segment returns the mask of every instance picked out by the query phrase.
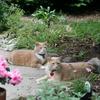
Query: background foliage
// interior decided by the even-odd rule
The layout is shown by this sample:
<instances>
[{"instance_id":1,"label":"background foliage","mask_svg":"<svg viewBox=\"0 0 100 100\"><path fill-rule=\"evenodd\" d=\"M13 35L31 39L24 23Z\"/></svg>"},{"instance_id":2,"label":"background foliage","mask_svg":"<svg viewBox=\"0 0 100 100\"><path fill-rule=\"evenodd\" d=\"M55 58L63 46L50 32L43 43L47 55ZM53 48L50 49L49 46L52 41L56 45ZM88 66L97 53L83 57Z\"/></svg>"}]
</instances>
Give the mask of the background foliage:
<instances>
[{"instance_id":1,"label":"background foliage","mask_svg":"<svg viewBox=\"0 0 100 100\"><path fill-rule=\"evenodd\" d=\"M32 13L38 8L39 8L40 4L41 5L46 8L49 6L53 9L56 9L56 11L60 11L61 10L67 12L65 11L69 12L73 12L71 13L85 11L88 9L93 9L91 10L100 8L99 3L98 5L99 1L100 0L58 0L60 1L56 0L5 0L8 4L15 3L13 4L17 4L23 9L24 9L27 14Z\"/></svg>"}]
</instances>

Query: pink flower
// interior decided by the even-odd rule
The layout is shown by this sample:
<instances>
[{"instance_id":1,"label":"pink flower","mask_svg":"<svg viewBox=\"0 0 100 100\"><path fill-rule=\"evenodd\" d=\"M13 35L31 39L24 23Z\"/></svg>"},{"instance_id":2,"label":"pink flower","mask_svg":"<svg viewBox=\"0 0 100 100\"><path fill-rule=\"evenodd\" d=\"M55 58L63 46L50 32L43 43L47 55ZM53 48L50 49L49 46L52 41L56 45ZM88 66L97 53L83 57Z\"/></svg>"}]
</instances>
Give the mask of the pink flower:
<instances>
[{"instance_id":1,"label":"pink flower","mask_svg":"<svg viewBox=\"0 0 100 100\"><path fill-rule=\"evenodd\" d=\"M16 69L14 70L11 72L10 71L10 76L8 76L12 79L8 82L14 85L16 85L20 83L22 79L22 77L19 71L19 70Z\"/></svg>"},{"instance_id":2,"label":"pink flower","mask_svg":"<svg viewBox=\"0 0 100 100\"><path fill-rule=\"evenodd\" d=\"M12 85L16 85L20 83L22 79L22 77L19 71L16 69L11 72L10 71L10 70L7 63L6 59L2 56L0 56L0 82L3 84L7 83L11 83Z\"/></svg>"},{"instance_id":3,"label":"pink flower","mask_svg":"<svg viewBox=\"0 0 100 100\"><path fill-rule=\"evenodd\" d=\"M0 70L0 77L4 78L8 78L9 77L8 73L5 69L1 67Z\"/></svg>"},{"instance_id":4,"label":"pink flower","mask_svg":"<svg viewBox=\"0 0 100 100\"><path fill-rule=\"evenodd\" d=\"M4 57L0 56L0 68L3 67L6 69L7 67L8 69L8 65L7 62Z\"/></svg>"}]
</instances>

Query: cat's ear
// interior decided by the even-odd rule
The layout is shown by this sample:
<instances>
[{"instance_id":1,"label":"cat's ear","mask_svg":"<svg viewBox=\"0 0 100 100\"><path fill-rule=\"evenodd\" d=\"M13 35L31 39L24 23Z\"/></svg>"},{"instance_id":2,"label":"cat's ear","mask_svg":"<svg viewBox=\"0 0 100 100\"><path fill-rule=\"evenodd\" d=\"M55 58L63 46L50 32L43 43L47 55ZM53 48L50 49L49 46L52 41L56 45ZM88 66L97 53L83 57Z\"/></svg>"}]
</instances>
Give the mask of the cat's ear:
<instances>
[{"instance_id":1,"label":"cat's ear","mask_svg":"<svg viewBox=\"0 0 100 100\"><path fill-rule=\"evenodd\" d=\"M41 43L37 41L36 43L35 41L35 46L39 46L40 44Z\"/></svg>"},{"instance_id":2,"label":"cat's ear","mask_svg":"<svg viewBox=\"0 0 100 100\"><path fill-rule=\"evenodd\" d=\"M36 41L35 44L36 46L43 45L47 45L47 41L43 42L40 42Z\"/></svg>"},{"instance_id":3,"label":"cat's ear","mask_svg":"<svg viewBox=\"0 0 100 100\"><path fill-rule=\"evenodd\" d=\"M61 57L51 57L52 60L57 60L61 61Z\"/></svg>"},{"instance_id":4,"label":"cat's ear","mask_svg":"<svg viewBox=\"0 0 100 100\"><path fill-rule=\"evenodd\" d=\"M61 61L61 57L56 57L57 60Z\"/></svg>"},{"instance_id":5,"label":"cat's ear","mask_svg":"<svg viewBox=\"0 0 100 100\"><path fill-rule=\"evenodd\" d=\"M51 59L51 57L47 57L47 61L48 63Z\"/></svg>"}]
</instances>

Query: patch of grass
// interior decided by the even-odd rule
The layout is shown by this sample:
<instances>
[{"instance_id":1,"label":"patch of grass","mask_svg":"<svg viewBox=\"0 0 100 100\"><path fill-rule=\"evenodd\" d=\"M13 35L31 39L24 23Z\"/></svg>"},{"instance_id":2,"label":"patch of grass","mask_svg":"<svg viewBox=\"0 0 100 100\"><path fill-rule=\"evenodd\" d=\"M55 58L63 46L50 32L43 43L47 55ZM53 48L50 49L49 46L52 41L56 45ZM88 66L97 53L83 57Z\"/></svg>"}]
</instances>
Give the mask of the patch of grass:
<instances>
[{"instance_id":1,"label":"patch of grass","mask_svg":"<svg viewBox=\"0 0 100 100\"><path fill-rule=\"evenodd\" d=\"M89 82L94 82L99 79L100 79L100 75L92 73L87 77L87 80L91 81Z\"/></svg>"},{"instance_id":2,"label":"patch of grass","mask_svg":"<svg viewBox=\"0 0 100 100\"><path fill-rule=\"evenodd\" d=\"M94 39L94 42L100 43L100 37L99 39L100 35L100 30L99 25L100 27L100 21L96 20L86 20L88 21L84 21L72 22L71 25L72 26L74 31L73 30L73 34L75 37L79 37L80 39L87 38L92 38L93 41Z\"/></svg>"},{"instance_id":3,"label":"patch of grass","mask_svg":"<svg viewBox=\"0 0 100 100\"><path fill-rule=\"evenodd\" d=\"M77 54L73 54L73 58L76 58L78 60L82 60L87 56L85 51L81 51Z\"/></svg>"}]
</instances>

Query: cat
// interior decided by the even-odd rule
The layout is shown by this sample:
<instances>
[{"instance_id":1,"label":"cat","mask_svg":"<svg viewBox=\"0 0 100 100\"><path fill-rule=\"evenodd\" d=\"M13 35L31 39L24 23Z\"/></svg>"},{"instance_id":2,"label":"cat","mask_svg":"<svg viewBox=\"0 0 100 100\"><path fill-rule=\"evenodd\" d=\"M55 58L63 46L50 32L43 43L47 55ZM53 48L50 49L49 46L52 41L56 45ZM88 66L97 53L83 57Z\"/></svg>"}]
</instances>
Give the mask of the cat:
<instances>
[{"instance_id":1,"label":"cat","mask_svg":"<svg viewBox=\"0 0 100 100\"><path fill-rule=\"evenodd\" d=\"M39 68L46 62L47 58L47 42L36 42L35 45L34 50L14 50L11 52L10 53L7 58L8 62L11 64L21 66L31 67L35 68Z\"/></svg>"},{"instance_id":2,"label":"cat","mask_svg":"<svg viewBox=\"0 0 100 100\"><path fill-rule=\"evenodd\" d=\"M61 62L60 58L58 57L51 57L47 62L47 64L45 66L46 76L45 76L41 78L36 80L38 84L41 80L47 79L51 80L66 81L72 80L77 78L77 79L82 77L83 76L87 77L90 73L93 73L100 74L100 60L97 58L93 58L90 60L86 62L81 62L65 63Z\"/></svg>"}]
</instances>

